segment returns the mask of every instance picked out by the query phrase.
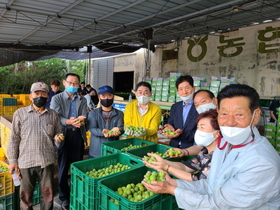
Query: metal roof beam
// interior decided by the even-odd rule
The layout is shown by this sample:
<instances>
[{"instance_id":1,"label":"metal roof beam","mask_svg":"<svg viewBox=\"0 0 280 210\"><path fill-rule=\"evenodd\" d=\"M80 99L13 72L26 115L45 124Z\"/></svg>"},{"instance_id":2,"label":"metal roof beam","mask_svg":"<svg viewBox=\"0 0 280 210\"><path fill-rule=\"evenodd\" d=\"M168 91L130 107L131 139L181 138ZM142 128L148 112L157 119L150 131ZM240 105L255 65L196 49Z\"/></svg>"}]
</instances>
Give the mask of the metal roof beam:
<instances>
[{"instance_id":1,"label":"metal roof beam","mask_svg":"<svg viewBox=\"0 0 280 210\"><path fill-rule=\"evenodd\" d=\"M137 1L136 1L132 3L127 5L128 6L123 7L120 9L116 10L113 12L107 14L90 22L91 23L88 23L83 26L76 28L74 29L76 30L71 30L68 32L46 42L49 43L56 40L61 38L74 32L75 31L79 30L90 25L94 23L95 24L97 23L95 22L101 21L101 20L106 18L123 11L136 5L141 3L146 0L139 0Z\"/></svg>"},{"instance_id":2,"label":"metal roof beam","mask_svg":"<svg viewBox=\"0 0 280 210\"><path fill-rule=\"evenodd\" d=\"M187 3L168 9L161 12L157 13L157 15L161 15L172 11L189 5L196 3L202 0L194 0L190 2L187 2ZM94 35L78 41L77 42L73 42L70 44L74 44L81 41L85 41L86 40L100 35L105 34L118 29L121 28L123 28L123 25L117 27L116 27L107 31L97 34ZM143 21L147 19L153 18L155 16L154 14L131 22L129 23L123 24L126 26L127 26ZM149 28L148 26L147 28ZM138 30L137 28L136 30Z\"/></svg>"},{"instance_id":3,"label":"metal roof beam","mask_svg":"<svg viewBox=\"0 0 280 210\"><path fill-rule=\"evenodd\" d=\"M0 15L0 21L2 18L8 10L7 8L9 8L14 1L15 0L10 0L6 5L6 9L4 9Z\"/></svg>"},{"instance_id":4,"label":"metal roof beam","mask_svg":"<svg viewBox=\"0 0 280 210\"><path fill-rule=\"evenodd\" d=\"M62 10L58 13L57 12L57 16L59 16L68 11L74 7L84 1L82 0L78 0L71 4L67 7ZM41 26L37 27L36 28L25 35L18 40L17 41L15 44L19 43L25 39L30 36L34 33L40 29L41 29ZM53 21L57 18L59 17L54 17L56 18L47 18L47 22L46 20L42 25L46 25Z\"/></svg>"},{"instance_id":5,"label":"metal roof beam","mask_svg":"<svg viewBox=\"0 0 280 210\"><path fill-rule=\"evenodd\" d=\"M139 29L138 29L128 32L118 35L111 37L110 37L100 40L90 43L90 44L94 45L94 44L99 42L108 40L117 38L118 37L127 35L133 33L139 32L144 29L147 28L151 28L168 23L175 21L182 20L180 19L185 19L194 15L197 15L202 14L206 12L209 12L213 10L233 4L234 4L244 1L242 0L234 0L232 1L214 6L213 7L202 10L192 13L182 16L173 19L167 20L169 21L164 21L157 24L155 24ZM92 36L78 41L77 42L73 42L75 43L89 39L94 37L96 36ZM111 29L113 30L109 30L110 32L116 29ZM71 44L73 44L72 42ZM105 35L105 32L104 33Z\"/></svg>"}]
</instances>

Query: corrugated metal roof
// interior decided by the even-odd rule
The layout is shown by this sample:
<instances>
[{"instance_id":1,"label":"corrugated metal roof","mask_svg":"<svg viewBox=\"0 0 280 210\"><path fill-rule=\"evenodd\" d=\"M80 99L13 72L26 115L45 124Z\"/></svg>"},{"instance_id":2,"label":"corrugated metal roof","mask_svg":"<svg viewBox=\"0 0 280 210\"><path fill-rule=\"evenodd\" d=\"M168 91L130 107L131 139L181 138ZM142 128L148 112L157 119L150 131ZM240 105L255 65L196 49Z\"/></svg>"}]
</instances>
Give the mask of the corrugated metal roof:
<instances>
[{"instance_id":1,"label":"corrugated metal roof","mask_svg":"<svg viewBox=\"0 0 280 210\"><path fill-rule=\"evenodd\" d=\"M110 42L141 45L146 43L145 29L153 28L153 38L150 44L156 44L169 43L173 40L181 40L187 37L198 36L208 34L213 31L218 32L223 32L231 30L235 30L241 27L250 26L253 22L257 22L261 23L266 20L276 21L280 16L279 10L280 4L280 0L164 0L51 0L0 0L0 47L5 48L19 48L23 45L27 46L31 48L35 45L42 46L46 49L50 46L55 46L61 48L75 48L90 45L98 46L101 42Z\"/></svg>"}]
</instances>

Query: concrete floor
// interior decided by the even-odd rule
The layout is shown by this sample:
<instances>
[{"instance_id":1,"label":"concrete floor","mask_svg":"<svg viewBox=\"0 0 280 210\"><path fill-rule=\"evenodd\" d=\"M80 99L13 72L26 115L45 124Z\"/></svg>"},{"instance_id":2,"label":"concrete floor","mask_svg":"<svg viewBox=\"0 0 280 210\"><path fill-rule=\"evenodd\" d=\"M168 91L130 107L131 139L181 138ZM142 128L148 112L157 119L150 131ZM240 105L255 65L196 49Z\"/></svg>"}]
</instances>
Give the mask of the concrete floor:
<instances>
[{"instance_id":1,"label":"concrete floor","mask_svg":"<svg viewBox=\"0 0 280 210\"><path fill-rule=\"evenodd\" d=\"M61 202L58 197L58 194L54 199L54 205L53 210L61 210ZM33 206L33 210L40 210L40 204L36 204L38 205Z\"/></svg>"}]
</instances>

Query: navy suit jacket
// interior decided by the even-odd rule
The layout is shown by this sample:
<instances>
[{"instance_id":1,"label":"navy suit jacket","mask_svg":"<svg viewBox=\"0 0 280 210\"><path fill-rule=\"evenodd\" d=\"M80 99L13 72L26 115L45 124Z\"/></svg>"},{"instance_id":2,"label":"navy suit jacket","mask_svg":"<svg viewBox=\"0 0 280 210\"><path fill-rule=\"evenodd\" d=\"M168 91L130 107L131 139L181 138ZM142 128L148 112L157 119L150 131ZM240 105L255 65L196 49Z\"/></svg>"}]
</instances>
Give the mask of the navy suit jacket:
<instances>
[{"instance_id":1,"label":"navy suit jacket","mask_svg":"<svg viewBox=\"0 0 280 210\"><path fill-rule=\"evenodd\" d=\"M194 143L194 135L196 131L197 127L196 121L198 114L194 105L193 103L189 112L186 120L184 126L182 117L183 113L183 106L182 101L181 101L172 105L170 113L170 116L168 120L168 124L173 126L175 130L180 129L184 130L183 131L183 132L180 136L176 138L172 138L170 142L170 146L177 147L178 147L179 142L181 141L181 148L187 148L193 145Z\"/></svg>"}]
</instances>

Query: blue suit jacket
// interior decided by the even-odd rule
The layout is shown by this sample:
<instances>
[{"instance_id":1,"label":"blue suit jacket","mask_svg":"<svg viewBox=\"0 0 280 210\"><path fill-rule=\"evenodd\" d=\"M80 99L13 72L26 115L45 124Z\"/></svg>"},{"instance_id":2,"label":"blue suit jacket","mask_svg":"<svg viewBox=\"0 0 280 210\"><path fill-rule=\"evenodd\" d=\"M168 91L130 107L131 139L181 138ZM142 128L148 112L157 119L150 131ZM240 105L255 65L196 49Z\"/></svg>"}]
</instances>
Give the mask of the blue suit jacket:
<instances>
[{"instance_id":1,"label":"blue suit jacket","mask_svg":"<svg viewBox=\"0 0 280 210\"><path fill-rule=\"evenodd\" d=\"M176 131L178 129L183 129L183 133L180 136L176 138L172 138L170 142L170 146L177 147L178 147L179 142L181 141L181 148L187 148L193 145L194 143L194 135L196 131L197 127L196 120L198 114L195 108L194 104L192 104L191 108L188 114L185 124L183 126L183 121L182 116L183 110L182 101L181 101L172 105L170 113L170 116L168 120L168 124L172 125Z\"/></svg>"}]
</instances>

